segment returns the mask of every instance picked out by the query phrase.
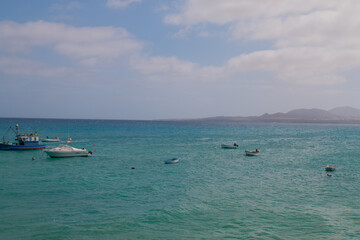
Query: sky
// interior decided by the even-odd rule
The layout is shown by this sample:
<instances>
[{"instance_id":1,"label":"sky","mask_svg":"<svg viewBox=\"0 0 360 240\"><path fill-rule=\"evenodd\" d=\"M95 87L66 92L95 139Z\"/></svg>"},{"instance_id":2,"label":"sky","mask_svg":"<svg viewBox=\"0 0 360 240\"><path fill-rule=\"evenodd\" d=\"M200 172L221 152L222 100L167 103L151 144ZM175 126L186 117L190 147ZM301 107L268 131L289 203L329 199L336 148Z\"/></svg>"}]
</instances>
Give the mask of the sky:
<instances>
[{"instance_id":1,"label":"sky","mask_svg":"<svg viewBox=\"0 0 360 240\"><path fill-rule=\"evenodd\" d=\"M351 106L360 109L360 13L360 0L221 0L89 0L83 1L13 0L1 2L0 14L0 117L145 120L179 118L196 118L218 116L253 116L268 113L285 112L299 108L319 108L327 110L339 106Z\"/></svg>"}]
</instances>

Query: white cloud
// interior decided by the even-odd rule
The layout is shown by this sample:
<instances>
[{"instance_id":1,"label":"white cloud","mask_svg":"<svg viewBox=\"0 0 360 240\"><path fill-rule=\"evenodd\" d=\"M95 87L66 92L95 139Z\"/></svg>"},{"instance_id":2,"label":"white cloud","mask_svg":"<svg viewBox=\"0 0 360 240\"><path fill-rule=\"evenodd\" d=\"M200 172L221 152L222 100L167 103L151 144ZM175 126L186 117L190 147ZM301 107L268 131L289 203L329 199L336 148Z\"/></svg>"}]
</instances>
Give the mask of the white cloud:
<instances>
[{"instance_id":1,"label":"white cloud","mask_svg":"<svg viewBox=\"0 0 360 240\"><path fill-rule=\"evenodd\" d=\"M116 58L121 56L132 52L138 48L138 44L131 41L124 40L122 41L118 41L114 41L98 42L90 42L86 43L76 42L74 43L70 42L60 43L56 45L55 49L58 53L75 58L80 58L80 59L84 58L93 57L112 58Z\"/></svg>"},{"instance_id":2,"label":"white cloud","mask_svg":"<svg viewBox=\"0 0 360 240\"><path fill-rule=\"evenodd\" d=\"M149 74L159 72L167 72L182 73L184 74L193 72L195 68L196 70L197 64L195 63L180 60L175 57L171 57L167 58L163 57L151 57L149 58L139 57L135 59L133 59L132 64L134 68L139 70L146 74Z\"/></svg>"},{"instance_id":3,"label":"white cloud","mask_svg":"<svg viewBox=\"0 0 360 240\"><path fill-rule=\"evenodd\" d=\"M82 61L89 58L108 59L112 59L141 50L143 46L142 42L136 41L124 28L104 27L81 27L77 28L63 24L41 21L21 24L9 21L0 22L0 48L6 51L22 53L28 51L37 46L52 46L57 53Z\"/></svg>"},{"instance_id":4,"label":"white cloud","mask_svg":"<svg viewBox=\"0 0 360 240\"><path fill-rule=\"evenodd\" d=\"M356 0L337 1L333 0L291 0L254 1L244 0L187 0L177 13L167 15L164 20L168 24L184 26L187 34L195 30L201 32L208 29L212 24L221 25L228 28L233 40L248 41L270 41L274 45L269 49L240 55L229 60L228 64L222 67L235 74L239 72L254 71L269 71L277 75L279 79L299 84L317 84L321 85L328 84L338 84L347 81L342 75L343 72L360 67L360 42L358 41L360 34L358 30L360 26L360 2Z\"/></svg>"},{"instance_id":5,"label":"white cloud","mask_svg":"<svg viewBox=\"0 0 360 240\"><path fill-rule=\"evenodd\" d=\"M360 9L360 7L355 8L356 10L351 9L345 10L344 9L315 11L310 13L299 15L295 15L284 17L276 17L264 19L255 19L249 22L243 21L239 21L230 28L235 38L255 40L270 40L275 41L275 47L304 46L324 46L340 48L341 47L360 47L358 40L360 34L356 30L360 25L360 17L357 13Z\"/></svg>"},{"instance_id":6,"label":"white cloud","mask_svg":"<svg viewBox=\"0 0 360 240\"><path fill-rule=\"evenodd\" d=\"M131 66L152 79L181 80L211 81L223 79L231 76L235 76L240 73L253 72L268 72L275 75L280 80L301 85L334 85L346 82L345 78L341 76L341 73L352 68L360 65L359 52L355 51L345 50L341 53L337 51L329 51L324 55L324 49L318 48L285 48L282 49L258 51L251 53L238 56L230 59L227 63L222 66L205 66L192 62L181 60L176 57L151 57L139 56L131 59Z\"/></svg>"},{"instance_id":7,"label":"white cloud","mask_svg":"<svg viewBox=\"0 0 360 240\"><path fill-rule=\"evenodd\" d=\"M80 61L80 64L84 66L92 67L96 65L98 63L98 59L93 57L94 58L88 58Z\"/></svg>"},{"instance_id":8,"label":"white cloud","mask_svg":"<svg viewBox=\"0 0 360 240\"><path fill-rule=\"evenodd\" d=\"M211 81L216 80L227 75L224 67L202 66L196 63L188 61L181 60L176 57L149 57L140 56L132 58L131 62L131 66L135 69L141 72L147 76L151 79L158 79L170 81L171 80L186 80L207 81Z\"/></svg>"},{"instance_id":9,"label":"white cloud","mask_svg":"<svg viewBox=\"0 0 360 240\"><path fill-rule=\"evenodd\" d=\"M174 14L170 14L165 17L165 22L170 24L183 25L194 25L205 22L219 24L226 24L240 21L256 19L262 19L280 16L296 15L310 12L316 10L331 9L339 6L339 2L335 0L330 0L326 1L320 0L293 0L290 2L287 0L275 0L269 1L265 0L261 1L237 0L224 0L220 1L216 0L187 0L180 10L180 13ZM346 5L346 3L340 3L340 5ZM356 3L356 0L352 0L351 2Z\"/></svg>"},{"instance_id":10,"label":"white cloud","mask_svg":"<svg viewBox=\"0 0 360 240\"><path fill-rule=\"evenodd\" d=\"M244 54L229 60L227 66L229 71L233 72L246 71L267 71L276 73L280 79L301 84L315 84L330 85L344 82L346 80L339 75L340 73L360 65L360 60L358 57L360 52L348 49L344 49L343 51L320 48L285 48L283 49L259 51L248 54Z\"/></svg>"},{"instance_id":11,"label":"white cloud","mask_svg":"<svg viewBox=\"0 0 360 240\"><path fill-rule=\"evenodd\" d=\"M203 66L199 63L179 59L178 57L142 56L143 43L137 40L123 28L117 27L75 27L63 24L41 21L21 24L9 21L0 22L0 50L9 52L26 53L39 46L45 46L51 48L54 52L78 61L81 65L91 67L108 60L112 60L124 57L130 60L131 67L153 79L160 77L164 79L199 80L220 80L235 74L250 72L268 72L281 80L292 83L310 85L333 85L345 82L344 72L360 67L360 41L360 34L357 30L360 25L360 2L350 0L340 2L333 0L326 1L318 0L294 0L290 3L286 0L262 1L234 0L187 0L178 13L166 16L165 23L181 25L183 29L178 32L178 36L183 36L197 31L198 36L206 37L213 34L212 24L221 25L227 29L231 35L233 41L269 41L274 44L267 50L256 51L245 54L237 53L223 66ZM137 1L108 1L108 6L125 6Z\"/></svg>"},{"instance_id":12,"label":"white cloud","mask_svg":"<svg viewBox=\"0 0 360 240\"><path fill-rule=\"evenodd\" d=\"M141 2L141 0L108 0L106 4L107 7L114 8L125 8L129 6L130 4L138 2Z\"/></svg>"},{"instance_id":13,"label":"white cloud","mask_svg":"<svg viewBox=\"0 0 360 240\"><path fill-rule=\"evenodd\" d=\"M46 64L35 60L27 59L16 57L0 57L0 72L11 75L27 76L48 77L63 77L71 75L74 73L72 69L61 67L54 68Z\"/></svg>"}]
</instances>

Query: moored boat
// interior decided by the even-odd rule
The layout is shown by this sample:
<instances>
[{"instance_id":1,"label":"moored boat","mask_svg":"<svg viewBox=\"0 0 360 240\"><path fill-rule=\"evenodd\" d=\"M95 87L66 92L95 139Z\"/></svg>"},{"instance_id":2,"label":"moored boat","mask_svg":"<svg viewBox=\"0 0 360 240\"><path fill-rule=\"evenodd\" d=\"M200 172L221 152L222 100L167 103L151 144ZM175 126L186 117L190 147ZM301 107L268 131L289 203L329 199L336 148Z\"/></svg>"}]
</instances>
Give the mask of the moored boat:
<instances>
[{"instance_id":1,"label":"moored boat","mask_svg":"<svg viewBox=\"0 0 360 240\"><path fill-rule=\"evenodd\" d=\"M259 154L260 152L259 153L258 149L257 149L254 151L245 150L245 155L248 156L255 156Z\"/></svg>"},{"instance_id":2,"label":"moored boat","mask_svg":"<svg viewBox=\"0 0 360 240\"><path fill-rule=\"evenodd\" d=\"M43 150L49 157L54 158L74 157L87 157L91 155L93 153L84 148L80 149L67 145L59 145L59 146L49 150Z\"/></svg>"},{"instance_id":3,"label":"moored boat","mask_svg":"<svg viewBox=\"0 0 360 240\"><path fill-rule=\"evenodd\" d=\"M179 162L179 159L177 158L173 158L165 160L165 164L171 164Z\"/></svg>"},{"instance_id":4,"label":"moored boat","mask_svg":"<svg viewBox=\"0 0 360 240\"><path fill-rule=\"evenodd\" d=\"M336 170L336 166L327 165L325 168L325 171L335 171Z\"/></svg>"},{"instance_id":5,"label":"moored boat","mask_svg":"<svg viewBox=\"0 0 360 240\"><path fill-rule=\"evenodd\" d=\"M226 149L237 149L238 147L238 146L235 142L233 145L221 144L221 148Z\"/></svg>"},{"instance_id":6,"label":"moored boat","mask_svg":"<svg viewBox=\"0 0 360 240\"><path fill-rule=\"evenodd\" d=\"M41 141L44 142L59 142L60 141L59 137L56 136L54 139L48 138L50 137L42 138L41 137Z\"/></svg>"},{"instance_id":7,"label":"moored boat","mask_svg":"<svg viewBox=\"0 0 360 240\"><path fill-rule=\"evenodd\" d=\"M72 138L68 138L66 142L67 143L72 143L73 142Z\"/></svg>"},{"instance_id":8,"label":"moored boat","mask_svg":"<svg viewBox=\"0 0 360 240\"><path fill-rule=\"evenodd\" d=\"M14 129L11 125L3 137L3 140L1 144L0 142L0 150L32 150L43 149L47 146L44 144L40 144L39 141L39 137L37 133L36 128L33 133L25 134L21 134L19 130L19 126L20 125L16 124L16 129ZM5 140L5 136L10 130L14 131L16 135L15 142L10 143L10 142Z\"/></svg>"}]
</instances>

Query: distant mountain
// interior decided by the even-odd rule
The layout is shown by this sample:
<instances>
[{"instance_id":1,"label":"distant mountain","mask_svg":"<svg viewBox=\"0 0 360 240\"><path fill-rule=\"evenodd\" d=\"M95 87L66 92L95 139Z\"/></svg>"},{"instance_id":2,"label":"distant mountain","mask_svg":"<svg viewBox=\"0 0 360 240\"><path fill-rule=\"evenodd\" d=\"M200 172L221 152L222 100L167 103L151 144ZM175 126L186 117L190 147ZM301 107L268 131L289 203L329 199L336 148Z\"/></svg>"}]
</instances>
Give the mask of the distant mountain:
<instances>
[{"instance_id":1,"label":"distant mountain","mask_svg":"<svg viewBox=\"0 0 360 240\"><path fill-rule=\"evenodd\" d=\"M224 116L212 117L196 119L187 119L185 120L218 121L232 121L255 122L285 122L308 123L306 122L315 123L353 123L360 124L360 110L352 107L338 107L330 110L314 109L297 109L290 111L286 113L278 113L270 114L266 113L260 116L252 116L246 117L236 116L238 117L230 116Z\"/></svg>"},{"instance_id":2,"label":"distant mountain","mask_svg":"<svg viewBox=\"0 0 360 240\"><path fill-rule=\"evenodd\" d=\"M347 119L359 119L360 121L360 110L352 107L336 107L338 108L334 108L328 111L329 112L335 115L341 116Z\"/></svg>"},{"instance_id":3,"label":"distant mountain","mask_svg":"<svg viewBox=\"0 0 360 240\"><path fill-rule=\"evenodd\" d=\"M251 119L248 117L232 116L216 116L218 117L214 117L202 118L198 120L207 121L248 121Z\"/></svg>"},{"instance_id":4,"label":"distant mountain","mask_svg":"<svg viewBox=\"0 0 360 240\"><path fill-rule=\"evenodd\" d=\"M341 116L337 115L334 114L328 111L320 109L296 109L285 113L265 114L259 117L257 117L257 121L262 119L267 120L284 120L292 121L290 120L297 121L301 120L308 121L334 121L345 120L345 118Z\"/></svg>"}]
</instances>

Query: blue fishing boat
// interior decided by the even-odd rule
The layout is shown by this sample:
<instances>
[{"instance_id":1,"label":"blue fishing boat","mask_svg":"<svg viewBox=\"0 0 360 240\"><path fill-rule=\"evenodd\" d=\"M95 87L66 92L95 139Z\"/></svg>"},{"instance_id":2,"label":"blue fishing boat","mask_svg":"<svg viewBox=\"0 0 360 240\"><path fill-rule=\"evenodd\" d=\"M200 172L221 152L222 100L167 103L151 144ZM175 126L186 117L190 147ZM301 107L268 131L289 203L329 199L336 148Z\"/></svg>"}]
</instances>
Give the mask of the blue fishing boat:
<instances>
[{"instance_id":1,"label":"blue fishing boat","mask_svg":"<svg viewBox=\"0 0 360 240\"><path fill-rule=\"evenodd\" d=\"M39 141L39 137L35 129L33 133L25 134L21 134L19 131L19 126L20 125L16 124L16 129L14 129L11 125L3 137L3 141L0 144L0 150L28 150L43 149L47 146L44 144L40 144ZM16 135L15 142L12 142L6 141L6 136L10 130L14 131Z\"/></svg>"}]
</instances>

